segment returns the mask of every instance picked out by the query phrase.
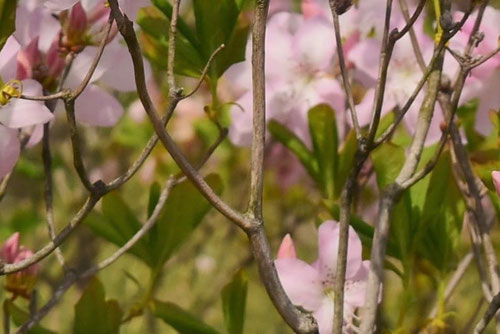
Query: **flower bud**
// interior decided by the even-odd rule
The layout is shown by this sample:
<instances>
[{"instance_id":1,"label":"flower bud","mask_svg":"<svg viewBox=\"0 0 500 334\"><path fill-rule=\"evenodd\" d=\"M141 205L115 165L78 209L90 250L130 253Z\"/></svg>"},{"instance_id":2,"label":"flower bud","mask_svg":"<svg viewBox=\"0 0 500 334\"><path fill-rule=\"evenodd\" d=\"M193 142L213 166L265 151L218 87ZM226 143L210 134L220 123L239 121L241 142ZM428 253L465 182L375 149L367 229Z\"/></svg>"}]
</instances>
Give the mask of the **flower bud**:
<instances>
[{"instance_id":1,"label":"flower bud","mask_svg":"<svg viewBox=\"0 0 500 334\"><path fill-rule=\"evenodd\" d=\"M295 259L296 257L296 253L293 241L289 233L283 238L283 240L278 251L277 258L278 259L283 259L288 258Z\"/></svg>"},{"instance_id":2,"label":"flower bud","mask_svg":"<svg viewBox=\"0 0 500 334\"><path fill-rule=\"evenodd\" d=\"M25 269L15 273L7 275L6 280L6 290L12 293L15 297L20 296L29 299L37 278L39 268L37 264L34 264ZM6 241L0 252L1 260L5 263L11 264L22 261L32 256L33 252L23 246L19 246L19 233L16 232Z\"/></svg>"}]
</instances>

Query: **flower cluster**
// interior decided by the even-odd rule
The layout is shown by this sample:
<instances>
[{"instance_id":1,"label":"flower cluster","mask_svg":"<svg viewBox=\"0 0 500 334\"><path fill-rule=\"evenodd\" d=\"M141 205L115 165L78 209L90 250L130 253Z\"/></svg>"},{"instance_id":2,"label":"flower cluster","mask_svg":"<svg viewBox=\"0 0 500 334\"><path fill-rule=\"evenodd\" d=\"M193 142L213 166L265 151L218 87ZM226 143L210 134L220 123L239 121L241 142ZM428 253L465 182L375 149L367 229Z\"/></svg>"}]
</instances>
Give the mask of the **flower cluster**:
<instances>
[{"instance_id":1,"label":"flower cluster","mask_svg":"<svg viewBox=\"0 0 500 334\"><path fill-rule=\"evenodd\" d=\"M72 1L43 1L42 5L39 0L21 0L18 5L16 15L16 29L0 52L0 179L9 173L15 165L21 151L20 130L28 139L26 147L34 145L41 140L43 132L43 125L52 120L54 109L50 110L43 102L20 99L21 95L36 96L53 93L60 87L75 89L85 78L98 51L98 44L106 35L106 28L110 10L104 0ZM125 46L116 35L117 31L115 25L111 30L103 56L87 87L76 101L75 110L76 119L85 124L95 126L114 126L123 114L123 108L108 89L125 92L134 90L133 67ZM133 19L137 14L138 9L148 5L149 1L119 1L122 10ZM67 75L63 76L65 68L70 68Z\"/></svg>"},{"instance_id":2,"label":"flower cluster","mask_svg":"<svg viewBox=\"0 0 500 334\"><path fill-rule=\"evenodd\" d=\"M336 111L339 124L350 124L350 119L345 119L346 99L341 87L336 52L334 46L334 29L331 20L331 12L327 0L301 0L302 15L286 11L274 13L269 20L267 28L266 47L266 96L268 119L274 119L284 124L307 142L309 137L305 115L310 107L320 103L330 104ZM362 127L371 121L376 81L379 73L379 58L382 42L385 8L376 1L361 1L340 17L345 56L355 91L357 116ZM385 113L404 106L422 78L423 72L414 50L410 36L406 34L395 46L389 68L382 112ZM462 104L479 97L479 108L477 113L476 130L483 135L488 135L492 128L487 112L500 104L499 94L493 93L500 77L500 53L474 70L467 80L460 103ZM232 123L229 137L235 145L248 146L251 138L252 108L250 72L250 48L248 48L246 61L231 68L226 76L230 83L237 105L231 109ZM487 55L497 48L496 42L500 31L500 12L487 6L484 16L481 30L484 34L484 40L474 52L475 57ZM423 60L428 64L432 56L435 43L432 37L424 32L424 15L421 15L413 26ZM474 23L474 15L451 41L450 48L459 53L463 52ZM424 95L425 86L411 106L405 118L405 124L409 132L414 132L415 123ZM428 145L441 137L440 125L443 119L442 111L438 109L434 114L427 140ZM393 5L390 23L390 30L404 27L407 23L396 1ZM448 53L444 67L444 75L454 81L459 69L459 63ZM453 17L457 22L464 14L455 9ZM339 133L345 133L345 129L340 128ZM411 14L415 6L410 7Z\"/></svg>"}]
</instances>

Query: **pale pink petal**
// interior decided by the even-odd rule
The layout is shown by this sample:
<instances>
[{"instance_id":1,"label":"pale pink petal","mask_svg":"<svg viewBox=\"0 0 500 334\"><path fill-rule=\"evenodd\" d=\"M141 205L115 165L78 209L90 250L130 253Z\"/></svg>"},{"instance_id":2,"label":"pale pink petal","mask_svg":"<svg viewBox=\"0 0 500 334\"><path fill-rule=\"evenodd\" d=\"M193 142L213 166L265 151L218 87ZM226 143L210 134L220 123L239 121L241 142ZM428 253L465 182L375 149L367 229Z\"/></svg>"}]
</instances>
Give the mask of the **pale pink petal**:
<instances>
[{"instance_id":1,"label":"pale pink petal","mask_svg":"<svg viewBox=\"0 0 500 334\"><path fill-rule=\"evenodd\" d=\"M337 260L339 239L339 224L333 220L329 220L320 225L318 233L318 244L319 266L322 277L330 281L334 280L334 277L337 264ZM347 269L346 267L346 279L348 279L357 273L362 263L362 247L360 239L352 227L350 225L348 236Z\"/></svg>"},{"instance_id":2,"label":"pale pink petal","mask_svg":"<svg viewBox=\"0 0 500 334\"><path fill-rule=\"evenodd\" d=\"M500 86L500 68L498 68L491 77L490 79L483 83L484 85L480 92L479 99L479 104L476 116L476 120L475 129L480 133L484 135L489 135L493 129L493 125L490 119L489 115L491 110L496 110L500 109L500 95L498 89Z\"/></svg>"},{"instance_id":3,"label":"pale pink petal","mask_svg":"<svg viewBox=\"0 0 500 334\"><path fill-rule=\"evenodd\" d=\"M308 310L313 311L320 307L324 295L320 276L317 270L308 264L300 260L287 258L289 259L279 259L274 262L282 285L293 304L302 306Z\"/></svg>"},{"instance_id":4,"label":"pale pink petal","mask_svg":"<svg viewBox=\"0 0 500 334\"><path fill-rule=\"evenodd\" d=\"M319 334L332 334L333 324L334 304L333 299L325 296L322 300L320 307L314 310L313 315L317 322L319 331Z\"/></svg>"},{"instance_id":5,"label":"pale pink petal","mask_svg":"<svg viewBox=\"0 0 500 334\"><path fill-rule=\"evenodd\" d=\"M0 75L4 82L16 78L17 54L21 48L18 42L14 37L8 38L6 43L3 47L0 52Z\"/></svg>"},{"instance_id":6,"label":"pale pink petal","mask_svg":"<svg viewBox=\"0 0 500 334\"><path fill-rule=\"evenodd\" d=\"M91 84L76 101L75 108L76 119L81 122L91 125L96 126L106 127L115 125L121 117L124 111L122 105L111 95L99 87Z\"/></svg>"},{"instance_id":7,"label":"pale pink petal","mask_svg":"<svg viewBox=\"0 0 500 334\"><path fill-rule=\"evenodd\" d=\"M293 52L294 34L296 33L297 29L303 22L303 18L299 15L286 12L281 12L276 14L269 20L266 35L266 77L273 78L277 77L282 78L294 71L295 62L293 59Z\"/></svg>"},{"instance_id":8,"label":"pale pink petal","mask_svg":"<svg viewBox=\"0 0 500 334\"><path fill-rule=\"evenodd\" d=\"M229 92L233 98L238 98L251 89L252 82L251 75L251 67L249 66L249 62L240 62L230 67L224 74L224 78L225 80L221 82Z\"/></svg>"},{"instance_id":9,"label":"pale pink petal","mask_svg":"<svg viewBox=\"0 0 500 334\"><path fill-rule=\"evenodd\" d=\"M2 260L5 262L10 264L15 262L15 260L19 250L19 232L15 232L12 236L7 239L2 247L1 252Z\"/></svg>"},{"instance_id":10,"label":"pale pink petal","mask_svg":"<svg viewBox=\"0 0 500 334\"><path fill-rule=\"evenodd\" d=\"M39 124L34 126L34 128L27 143L26 144L27 149L36 145L40 142L43 137L43 132L44 126L43 124Z\"/></svg>"},{"instance_id":11,"label":"pale pink petal","mask_svg":"<svg viewBox=\"0 0 500 334\"><path fill-rule=\"evenodd\" d=\"M231 124L229 128L229 132L228 136L231 141L234 145L241 146L248 146L251 144L252 134L252 123L253 119L252 108L252 93L245 93L236 103L239 105L233 105L230 110L231 116Z\"/></svg>"},{"instance_id":12,"label":"pale pink petal","mask_svg":"<svg viewBox=\"0 0 500 334\"><path fill-rule=\"evenodd\" d=\"M363 306L365 301L365 297L366 287L368 276L369 271L370 261L363 261L361 266L356 274L348 280L346 281L345 288L344 304L346 304L354 308Z\"/></svg>"},{"instance_id":13,"label":"pale pink petal","mask_svg":"<svg viewBox=\"0 0 500 334\"><path fill-rule=\"evenodd\" d=\"M3 126L0 123L0 179L6 175L11 172L16 163L20 153L20 144L17 135L17 131Z\"/></svg>"},{"instance_id":14,"label":"pale pink petal","mask_svg":"<svg viewBox=\"0 0 500 334\"><path fill-rule=\"evenodd\" d=\"M32 251L21 246L21 247L13 263L19 262L29 258L34 255ZM26 273L32 275L36 275L38 271L39 267L38 264L34 264L23 270L23 273Z\"/></svg>"},{"instance_id":15,"label":"pale pink petal","mask_svg":"<svg viewBox=\"0 0 500 334\"><path fill-rule=\"evenodd\" d=\"M44 0L44 5L49 9L53 11L60 11L71 8L72 6L78 2L78 0Z\"/></svg>"},{"instance_id":16,"label":"pale pink petal","mask_svg":"<svg viewBox=\"0 0 500 334\"><path fill-rule=\"evenodd\" d=\"M120 0L119 3L121 10L127 15L130 20L134 21L137 17L137 15L140 9L151 5L150 0Z\"/></svg>"},{"instance_id":17,"label":"pale pink petal","mask_svg":"<svg viewBox=\"0 0 500 334\"><path fill-rule=\"evenodd\" d=\"M493 171L492 174L492 178L496 191L499 197L500 195L500 171Z\"/></svg>"},{"instance_id":18,"label":"pale pink petal","mask_svg":"<svg viewBox=\"0 0 500 334\"><path fill-rule=\"evenodd\" d=\"M297 62L306 70L312 72L322 70L326 70L330 65L335 52L335 44L324 42L331 40L334 36L334 30L331 24L322 20L311 20L313 19L304 21L304 22L296 32L293 44L293 55Z\"/></svg>"},{"instance_id":19,"label":"pale pink petal","mask_svg":"<svg viewBox=\"0 0 500 334\"><path fill-rule=\"evenodd\" d=\"M306 19L310 19L316 17L320 17L324 18L328 17L328 13L325 9L325 6L321 6L318 0L302 0L301 5L301 9L303 14Z\"/></svg>"},{"instance_id":20,"label":"pale pink petal","mask_svg":"<svg viewBox=\"0 0 500 334\"><path fill-rule=\"evenodd\" d=\"M355 65L356 69L363 72L372 78L377 78L378 74L379 61L379 57L373 55L378 55L380 51L381 42L375 39L365 39L360 42L349 51L348 60Z\"/></svg>"},{"instance_id":21,"label":"pale pink petal","mask_svg":"<svg viewBox=\"0 0 500 334\"><path fill-rule=\"evenodd\" d=\"M135 91L136 87L132 59L125 45L120 43L118 39L112 42L106 47L101 60L102 74L99 79L100 82L115 90L123 92ZM93 79L97 79L95 75Z\"/></svg>"},{"instance_id":22,"label":"pale pink petal","mask_svg":"<svg viewBox=\"0 0 500 334\"><path fill-rule=\"evenodd\" d=\"M0 123L11 128L20 128L33 125L46 123L52 119L53 115L45 105L43 102L12 98L6 105L1 108L0 117ZM38 96L42 94L41 86L37 81L31 80L23 80L23 93L30 96Z\"/></svg>"},{"instance_id":23,"label":"pale pink petal","mask_svg":"<svg viewBox=\"0 0 500 334\"><path fill-rule=\"evenodd\" d=\"M286 259L284 258L296 259L296 252L294 244L290 234L287 234L283 239L278 251L277 255L277 259Z\"/></svg>"},{"instance_id":24,"label":"pale pink petal","mask_svg":"<svg viewBox=\"0 0 500 334\"><path fill-rule=\"evenodd\" d=\"M16 30L14 35L22 46L27 46L34 38L39 37L39 47L42 52L46 53L55 39L57 38L61 28L59 21L51 15L51 12L42 6L35 6L23 5L22 3L17 7L16 18Z\"/></svg>"},{"instance_id":25,"label":"pale pink petal","mask_svg":"<svg viewBox=\"0 0 500 334\"><path fill-rule=\"evenodd\" d=\"M80 52L74 60L71 69L67 78L65 82L65 86L73 89L79 86L80 84L86 76L98 50L98 47L88 46L81 52ZM92 77L91 82L95 82L103 75L110 65L110 63L104 64L104 65L100 62L95 71Z\"/></svg>"}]
</instances>

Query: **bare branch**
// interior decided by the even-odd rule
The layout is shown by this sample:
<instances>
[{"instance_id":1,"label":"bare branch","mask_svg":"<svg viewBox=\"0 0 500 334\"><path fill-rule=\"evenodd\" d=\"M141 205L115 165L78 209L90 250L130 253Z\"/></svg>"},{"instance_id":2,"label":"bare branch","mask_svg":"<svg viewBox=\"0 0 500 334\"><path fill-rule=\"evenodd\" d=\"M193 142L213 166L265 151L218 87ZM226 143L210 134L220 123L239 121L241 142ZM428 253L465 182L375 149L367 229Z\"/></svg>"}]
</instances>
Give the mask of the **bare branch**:
<instances>
[{"instance_id":1,"label":"bare branch","mask_svg":"<svg viewBox=\"0 0 500 334\"><path fill-rule=\"evenodd\" d=\"M265 46L266 26L269 3L269 0L260 0L256 2L252 38L252 71L253 93L253 131L251 163L250 197L248 205L247 213L259 222L263 220L262 209L263 183L263 176L264 154L266 125L265 76Z\"/></svg>"}]
</instances>

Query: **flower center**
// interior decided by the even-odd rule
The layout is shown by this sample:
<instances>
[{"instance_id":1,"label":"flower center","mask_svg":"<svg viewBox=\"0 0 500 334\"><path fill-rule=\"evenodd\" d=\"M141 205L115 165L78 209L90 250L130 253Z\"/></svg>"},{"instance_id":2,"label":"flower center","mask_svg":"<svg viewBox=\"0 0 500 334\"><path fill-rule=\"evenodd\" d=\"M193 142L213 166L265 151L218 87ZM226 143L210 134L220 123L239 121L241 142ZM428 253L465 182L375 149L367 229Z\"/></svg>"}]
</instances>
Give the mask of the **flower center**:
<instances>
[{"instance_id":1,"label":"flower center","mask_svg":"<svg viewBox=\"0 0 500 334\"><path fill-rule=\"evenodd\" d=\"M17 98L21 97L23 88L22 83L21 81L17 80L11 80L6 83L0 87L0 105L5 105L9 102L12 97Z\"/></svg>"}]
</instances>

